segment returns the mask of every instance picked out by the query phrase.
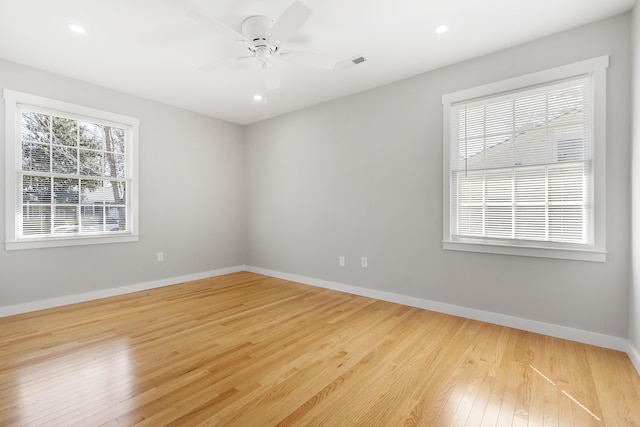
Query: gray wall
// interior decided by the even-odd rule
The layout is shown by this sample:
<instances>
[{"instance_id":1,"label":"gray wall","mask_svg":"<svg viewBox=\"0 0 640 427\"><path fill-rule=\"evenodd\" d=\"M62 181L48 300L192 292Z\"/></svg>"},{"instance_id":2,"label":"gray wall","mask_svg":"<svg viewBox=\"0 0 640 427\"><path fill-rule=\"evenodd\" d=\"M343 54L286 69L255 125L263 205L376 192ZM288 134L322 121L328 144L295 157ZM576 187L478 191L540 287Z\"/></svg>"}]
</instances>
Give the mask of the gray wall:
<instances>
[{"instance_id":1,"label":"gray wall","mask_svg":"<svg viewBox=\"0 0 640 427\"><path fill-rule=\"evenodd\" d=\"M247 265L282 272L374 289L627 338L630 250L630 150L631 14L626 14L328 103L248 126L246 130L247 240ZM446 251L442 250L442 115L441 98L442 94L606 54L611 55L608 73L607 138L607 263L596 263ZM358 263L361 256L368 256L369 267L363 270ZM341 269L337 262L340 255L347 256L347 266Z\"/></svg>"},{"instance_id":2,"label":"gray wall","mask_svg":"<svg viewBox=\"0 0 640 427\"><path fill-rule=\"evenodd\" d=\"M640 7L635 7L633 13L633 117L634 121L632 141L632 201L633 205L632 212L632 273L630 294L629 339L636 352L636 361L640 363ZM640 364L637 368L640 372Z\"/></svg>"},{"instance_id":3,"label":"gray wall","mask_svg":"<svg viewBox=\"0 0 640 427\"><path fill-rule=\"evenodd\" d=\"M237 125L87 84L5 61L0 61L0 87L16 90L140 118L140 188L140 242L131 243L10 251L0 250L0 306L16 304L187 275L243 264L244 202L243 195L244 181L243 128ZM5 169L4 147L0 151L0 192L4 192ZM4 242L4 199L0 196L0 241ZM157 251L163 251L165 259L161 264L156 261ZM4 120L0 120L0 140L4 141ZM0 103L0 113L4 118L4 103Z\"/></svg>"}]
</instances>

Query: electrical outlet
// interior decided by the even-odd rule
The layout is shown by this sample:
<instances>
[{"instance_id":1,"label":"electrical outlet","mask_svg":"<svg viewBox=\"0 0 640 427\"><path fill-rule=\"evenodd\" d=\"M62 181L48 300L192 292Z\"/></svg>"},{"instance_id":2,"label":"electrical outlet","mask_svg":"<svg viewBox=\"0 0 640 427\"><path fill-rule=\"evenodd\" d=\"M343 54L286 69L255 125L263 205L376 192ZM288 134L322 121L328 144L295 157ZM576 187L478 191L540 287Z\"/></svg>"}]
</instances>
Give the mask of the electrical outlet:
<instances>
[{"instance_id":1,"label":"electrical outlet","mask_svg":"<svg viewBox=\"0 0 640 427\"><path fill-rule=\"evenodd\" d=\"M341 267L345 267L345 256L340 256L339 259L339 266Z\"/></svg>"},{"instance_id":2,"label":"electrical outlet","mask_svg":"<svg viewBox=\"0 0 640 427\"><path fill-rule=\"evenodd\" d=\"M158 252L157 255L157 260L158 262L162 262L164 260L164 256L163 252Z\"/></svg>"},{"instance_id":3,"label":"electrical outlet","mask_svg":"<svg viewBox=\"0 0 640 427\"><path fill-rule=\"evenodd\" d=\"M367 268L368 266L368 261L367 257L362 257L361 260L361 264L362 268Z\"/></svg>"}]
</instances>

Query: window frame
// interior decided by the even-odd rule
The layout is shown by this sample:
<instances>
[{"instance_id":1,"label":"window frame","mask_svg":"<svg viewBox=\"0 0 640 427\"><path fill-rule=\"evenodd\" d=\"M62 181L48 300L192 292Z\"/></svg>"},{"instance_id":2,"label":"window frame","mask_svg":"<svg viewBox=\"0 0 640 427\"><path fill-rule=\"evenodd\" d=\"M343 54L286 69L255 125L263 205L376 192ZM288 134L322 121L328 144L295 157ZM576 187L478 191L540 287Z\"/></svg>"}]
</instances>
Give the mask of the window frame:
<instances>
[{"instance_id":1,"label":"window frame","mask_svg":"<svg viewBox=\"0 0 640 427\"><path fill-rule=\"evenodd\" d=\"M57 247L130 242L139 241L138 226L138 153L139 119L115 113L43 97L4 88L3 93L5 104L5 250L12 250ZM22 184L19 178L22 172L21 109L22 104L50 114L67 114L76 119L81 119L98 123L111 123L123 127L126 133L125 156L125 178L128 182L127 191L127 221L130 230L113 234L79 235L75 234L56 236L48 236L20 237L17 228L21 222L22 212L21 204L22 196Z\"/></svg>"},{"instance_id":2,"label":"window frame","mask_svg":"<svg viewBox=\"0 0 640 427\"><path fill-rule=\"evenodd\" d=\"M606 262L606 72L610 57L606 55L586 60L451 93L442 96L443 116L443 249L448 250L478 252L494 254L513 255L600 262ZM453 104L524 89L586 74L591 75L592 81L593 116L592 151L592 187L593 243L589 248L574 248L552 242L523 241L505 239L499 241L489 238L453 238L451 227L451 182L452 174L450 159L451 152L450 131L450 109Z\"/></svg>"}]
</instances>

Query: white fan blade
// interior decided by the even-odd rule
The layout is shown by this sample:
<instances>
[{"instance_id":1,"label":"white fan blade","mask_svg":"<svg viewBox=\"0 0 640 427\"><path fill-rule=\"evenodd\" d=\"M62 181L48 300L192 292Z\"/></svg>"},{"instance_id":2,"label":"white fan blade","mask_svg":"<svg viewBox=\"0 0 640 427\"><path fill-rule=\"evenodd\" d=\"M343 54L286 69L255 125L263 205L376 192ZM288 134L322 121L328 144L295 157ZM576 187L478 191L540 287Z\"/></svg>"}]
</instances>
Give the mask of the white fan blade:
<instances>
[{"instance_id":1,"label":"white fan blade","mask_svg":"<svg viewBox=\"0 0 640 427\"><path fill-rule=\"evenodd\" d=\"M280 79L279 73L276 67L272 64L266 64L263 66L266 89L270 91L274 90L279 89L281 84Z\"/></svg>"},{"instance_id":2,"label":"white fan blade","mask_svg":"<svg viewBox=\"0 0 640 427\"><path fill-rule=\"evenodd\" d=\"M331 70L335 68L337 61L336 59L326 56L302 51L288 51L284 52L281 52L279 56L283 61L297 65L313 68Z\"/></svg>"},{"instance_id":3,"label":"white fan blade","mask_svg":"<svg viewBox=\"0 0 640 427\"><path fill-rule=\"evenodd\" d=\"M289 8L285 10L281 16L277 19L273 25L269 35L277 38L282 42L292 37L296 32L311 16L312 12L309 8L299 1L295 1Z\"/></svg>"},{"instance_id":4,"label":"white fan blade","mask_svg":"<svg viewBox=\"0 0 640 427\"><path fill-rule=\"evenodd\" d=\"M243 41L251 45L251 41L246 38L243 34L220 21L214 18L209 16L202 11L193 6L190 2L185 2L187 9L187 15L200 24L217 32L222 35L222 36L232 40L238 40Z\"/></svg>"}]
</instances>

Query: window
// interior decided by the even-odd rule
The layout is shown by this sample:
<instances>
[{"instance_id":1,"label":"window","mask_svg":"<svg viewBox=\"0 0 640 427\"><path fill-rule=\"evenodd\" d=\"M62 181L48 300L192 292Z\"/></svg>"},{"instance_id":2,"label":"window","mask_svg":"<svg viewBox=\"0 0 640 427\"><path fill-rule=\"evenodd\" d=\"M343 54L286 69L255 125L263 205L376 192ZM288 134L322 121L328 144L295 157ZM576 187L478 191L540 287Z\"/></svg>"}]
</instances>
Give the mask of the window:
<instances>
[{"instance_id":1,"label":"window","mask_svg":"<svg viewBox=\"0 0 640 427\"><path fill-rule=\"evenodd\" d=\"M605 73L609 57L603 57L443 96L444 116L444 249L597 261L605 261L604 207L605 151L604 117L605 113Z\"/></svg>"},{"instance_id":2,"label":"window","mask_svg":"<svg viewBox=\"0 0 640 427\"><path fill-rule=\"evenodd\" d=\"M138 120L132 118L5 89L4 93L6 108L6 249L17 249L133 241L137 240L137 144Z\"/></svg>"}]
</instances>

